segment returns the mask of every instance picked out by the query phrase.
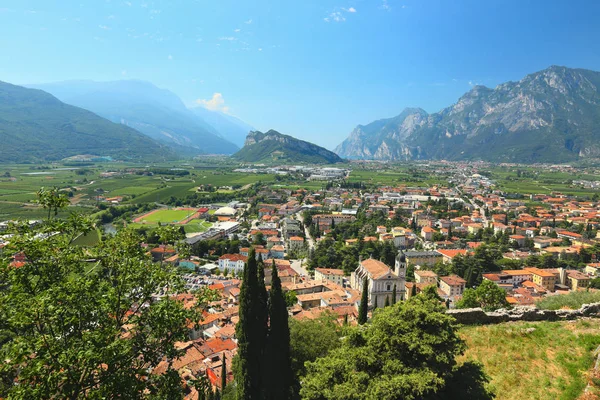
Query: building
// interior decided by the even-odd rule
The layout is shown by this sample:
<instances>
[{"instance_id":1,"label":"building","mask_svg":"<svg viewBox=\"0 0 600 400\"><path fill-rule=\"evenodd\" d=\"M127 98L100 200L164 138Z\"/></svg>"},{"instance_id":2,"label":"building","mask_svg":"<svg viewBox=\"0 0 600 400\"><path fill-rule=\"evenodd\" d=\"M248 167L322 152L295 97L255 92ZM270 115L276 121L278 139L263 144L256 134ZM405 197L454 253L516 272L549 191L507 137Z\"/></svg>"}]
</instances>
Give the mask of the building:
<instances>
[{"instance_id":1,"label":"building","mask_svg":"<svg viewBox=\"0 0 600 400\"><path fill-rule=\"evenodd\" d=\"M289 238L288 243L288 247L289 251L294 251L301 250L304 246L304 239L301 237L297 236L293 236Z\"/></svg>"},{"instance_id":2,"label":"building","mask_svg":"<svg viewBox=\"0 0 600 400\"><path fill-rule=\"evenodd\" d=\"M433 239L433 235L436 231L432 228L428 226L424 226L421 230L421 237L425 240L430 241Z\"/></svg>"},{"instance_id":3,"label":"building","mask_svg":"<svg viewBox=\"0 0 600 400\"><path fill-rule=\"evenodd\" d=\"M343 270L339 269L315 268L314 280L319 281L329 281L337 284L341 286L343 285L343 280L344 274Z\"/></svg>"},{"instance_id":4,"label":"building","mask_svg":"<svg viewBox=\"0 0 600 400\"><path fill-rule=\"evenodd\" d=\"M433 284L437 284L438 279L438 275L432 271L424 270L416 270L414 271L415 281L416 283Z\"/></svg>"},{"instance_id":5,"label":"building","mask_svg":"<svg viewBox=\"0 0 600 400\"><path fill-rule=\"evenodd\" d=\"M464 292L466 281L463 279L455 275L439 277L439 288L447 297L452 299L456 296L460 296Z\"/></svg>"},{"instance_id":6,"label":"building","mask_svg":"<svg viewBox=\"0 0 600 400\"><path fill-rule=\"evenodd\" d=\"M590 280L589 276L583 273L576 270L566 270L566 283L570 288L571 290L576 291L582 288L587 288L589 284Z\"/></svg>"},{"instance_id":7,"label":"building","mask_svg":"<svg viewBox=\"0 0 600 400\"><path fill-rule=\"evenodd\" d=\"M276 245L271 247L270 252L271 257L277 259L283 259L285 255L285 250L283 246L279 245Z\"/></svg>"},{"instance_id":8,"label":"building","mask_svg":"<svg viewBox=\"0 0 600 400\"><path fill-rule=\"evenodd\" d=\"M232 271L236 273L239 273L243 271L245 263L247 262L247 257L240 254L224 254L218 259L218 264L220 271L224 271L226 268L228 271Z\"/></svg>"},{"instance_id":9,"label":"building","mask_svg":"<svg viewBox=\"0 0 600 400\"><path fill-rule=\"evenodd\" d=\"M525 270L532 274L532 282L540 286L549 291L554 291L557 279L557 276L554 274L545 270L537 268L526 268Z\"/></svg>"},{"instance_id":10,"label":"building","mask_svg":"<svg viewBox=\"0 0 600 400\"><path fill-rule=\"evenodd\" d=\"M382 262L371 258L366 260L360 260L357 269L351 275L351 288L361 291L367 289L363 287L364 279L367 278L368 290L368 297L371 307L383 307L387 299L391 303L394 285L396 288L396 299L400 300L405 298L405 285L406 259L403 253L399 253L396 259L395 265L393 269Z\"/></svg>"},{"instance_id":11,"label":"building","mask_svg":"<svg viewBox=\"0 0 600 400\"><path fill-rule=\"evenodd\" d=\"M458 255L464 256L469 252L465 249L437 249L439 250L435 250L442 256L442 260L444 264L448 264L452 262L453 258L457 256Z\"/></svg>"},{"instance_id":12,"label":"building","mask_svg":"<svg viewBox=\"0 0 600 400\"><path fill-rule=\"evenodd\" d=\"M408 251L404 253L405 255L407 264L414 265L426 265L433 266L437 262L442 260L442 255L435 251Z\"/></svg>"}]
</instances>

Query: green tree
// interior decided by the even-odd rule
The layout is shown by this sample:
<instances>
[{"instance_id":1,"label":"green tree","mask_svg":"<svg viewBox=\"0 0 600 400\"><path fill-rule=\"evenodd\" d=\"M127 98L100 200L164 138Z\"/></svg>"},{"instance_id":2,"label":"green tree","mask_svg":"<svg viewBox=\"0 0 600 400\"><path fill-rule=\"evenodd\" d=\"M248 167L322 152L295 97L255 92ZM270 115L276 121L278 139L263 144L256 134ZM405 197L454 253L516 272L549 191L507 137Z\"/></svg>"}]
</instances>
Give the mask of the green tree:
<instances>
[{"instance_id":1,"label":"green tree","mask_svg":"<svg viewBox=\"0 0 600 400\"><path fill-rule=\"evenodd\" d=\"M361 300L359 307L358 314L358 324L362 325L367 322L368 312L368 280L366 276L363 281Z\"/></svg>"},{"instance_id":2,"label":"green tree","mask_svg":"<svg viewBox=\"0 0 600 400\"><path fill-rule=\"evenodd\" d=\"M64 193L60 193L58 188L47 189L42 187L36 194L38 199L37 201L43 208L48 210L48 214L47 218L49 221L52 217L57 215L59 210L64 208L68 206L70 202L68 198Z\"/></svg>"},{"instance_id":3,"label":"green tree","mask_svg":"<svg viewBox=\"0 0 600 400\"><path fill-rule=\"evenodd\" d=\"M263 345L265 337L264 326L265 321L261 316L264 312L258 308L263 306L261 295L259 289L257 264L255 251L253 247L249 252L248 259L244 269L239 298L239 321L236 327L236 336L238 340L238 352L234 360L234 374L236 382L238 400L245 400L257 399L262 395L261 376L262 371L261 364L264 349Z\"/></svg>"},{"instance_id":4,"label":"green tree","mask_svg":"<svg viewBox=\"0 0 600 400\"><path fill-rule=\"evenodd\" d=\"M411 399L454 398L453 388L459 376L455 358L465 350L465 344L457 334L454 319L445 313L445 308L440 302L425 296L415 296L409 300L381 310L375 314L370 323L364 328L352 328L339 348L332 350L328 355L307 364L307 374L302 378L301 398L309 400L336 399L356 400L361 399ZM465 379L459 383L468 387L476 386L483 395L476 397L482 399L490 398L484 388L485 378L473 373L474 378Z\"/></svg>"},{"instance_id":5,"label":"green tree","mask_svg":"<svg viewBox=\"0 0 600 400\"><path fill-rule=\"evenodd\" d=\"M395 283L393 286L392 300L391 301L392 305L394 305L396 303L397 299L397 293L396 295L397 287Z\"/></svg>"},{"instance_id":6,"label":"green tree","mask_svg":"<svg viewBox=\"0 0 600 400\"><path fill-rule=\"evenodd\" d=\"M224 393L227 386L227 374L226 357L224 352L222 355L222 361L221 380L221 392L223 392Z\"/></svg>"},{"instance_id":7,"label":"green tree","mask_svg":"<svg viewBox=\"0 0 600 400\"><path fill-rule=\"evenodd\" d=\"M317 318L313 320L309 319L298 320L294 319L290 319L290 341L293 372L297 378L301 376L305 373L305 363L308 361L314 361L318 358L326 356L330 351L340 346L341 344L339 339L342 334L341 329L337 323L337 316L331 312L324 312Z\"/></svg>"},{"instance_id":8,"label":"green tree","mask_svg":"<svg viewBox=\"0 0 600 400\"><path fill-rule=\"evenodd\" d=\"M481 284L475 289L466 288L463 294L462 299L458 301L456 307L459 308L471 308L480 307L486 311L492 311L501 308L509 307L506 298L506 292L496 284L494 282L487 280L483 280Z\"/></svg>"},{"instance_id":9,"label":"green tree","mask_svg":"<svg viewBox=\"0 0 600 400\"><path fill-rule=\"evenodd\" d=\"M269 332L267 344L265 352L266 358L265 365L268 370L268 378L264 380L265 392L265 398L275 400L283 400L291 398L293 385L293 374L291 365L290 346L290 332L288 322L288 316L287 307L282 290L281 283L275 263L273 263L272 270L272 282L269 297Z\"/></svg>"},{"instance_id":10,"label":"green tree","mask_svg":"<svg viewBox=\"0 0 600 400\"><path fill-rule=\"evenodd\" d=\"M182 395L181 379L172 362L182 354L175 346L175 342L188 340L188 322L200 320L199 310L187 310L173 296L185 288L174 268L150 262L140 244L141 239L133 230L125 229L95 245L84 248L72 245L75 238L92 230L94 226L88 218L73 214L68 220L49 219L42 225L31 230L27 224L16 226L11 240L0 257L0 322L6 334L0 348L0 397L36 399L57 398L172 398ZM25 254L27 262L18 268L12 267L10 256L17 253ZM165 373L158 375L148 373L164 360L167 364ZM206 291L198 295L198 306L204 309L209 298ZM152 297L161 288L167 292L159 301Z\"/></svg>"}]
</instances>

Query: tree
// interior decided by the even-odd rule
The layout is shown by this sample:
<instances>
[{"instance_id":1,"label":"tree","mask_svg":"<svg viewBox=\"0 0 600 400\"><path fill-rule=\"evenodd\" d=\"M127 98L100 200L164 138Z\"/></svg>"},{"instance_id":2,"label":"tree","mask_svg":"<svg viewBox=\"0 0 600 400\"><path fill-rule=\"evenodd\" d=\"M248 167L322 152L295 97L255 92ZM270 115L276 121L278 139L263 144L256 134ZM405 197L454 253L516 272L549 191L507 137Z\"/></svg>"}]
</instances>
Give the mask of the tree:
<instances>
[{"instance_id":1,"label":"tree","mask_svg":"<svg viewBox=\"0 0 600 400\"><path fill-rule=\"evenodd\" d=\"M223 353L222 357L222 361L221 380L221 392L225 392L225 391L227 384L227 375L226 358L225 353Z\"/></svg>"},{"instance_id":2,"label":"tree","mask_svg":"<svg viewBox=\"0 0 600 400\"><path fill-rule=\"evenodd\" d=\"M284 297L285 295L286 305L289 307L291 307L298 303L296 292L292 290L289 290L285 292Z\"/></svg>"},{"instance_id":3,"label":"tree","mask_svg":"<svg viewBox=\"0 0 600 400\"><path fill-rule=\"evenodd\" d=\"M425 296L416 296L404 302L380 310L364 328L352 327L340 347L331 351L328 355L307 364L307 373L302 380L301 397L308 400L359 399L380 399L384 400L401 399L454 398L453 387L463 385L469 387L477 386L482 393L486 393L484 385L486 378L476 374L467 380L456 365L456 357L462 353L466 346L458 335L454 319L445 313L445 308L440 302ZM483 399L490 398L489 393L485 396L477 396Z\"/></svg>"},{"instance_id":4,"label":"tree","mask_svg":"<svg viewBox=\"0 0 600 400\"><path fill-rule=\"evenodd\" d=\"M384 303L384 307L389 307L390 305L390 300L388 296L387 295Z\"/></svg>"},{"instance_id":5,"label":"tree","mask_svg":"<svg viewBox=\"0 0 600 400\"><path fill-rule=\"evenodd\" d=\"M68 198L65 194L59 192L59 189L55 187L56 188L49 189L41 188L36 194L38 199L37 201L44 209L48 209L48 214L47 219L50 220L52 216L52 212L54 212L53 215L56 216L59 210L66 207L70 202Z\"/></svg>"},{"instance_id":6,"label":"tree","mask_svg":"<svg viewBox=\"0 0 600 400\"><path fill-rule=\"evenodd\" d=\"M414 283L413 284L411 290L411 297L416 296L417 294L417 286L416 282Z\"/></svg>"},{"instance_id":7,"label":"tree","mask_svg":"<svg viewBox=\"0 0 600 400\"><path fill-rule=\"evenodd\" d=\"M264 382L266 399L279 400L289 399L292 395L293 381L293 374L291 365L290 346L290 332L288 322L288 316L287 307L282 290L281 283L275 263L273 263L272 270L272 283L269 295L269 334L265 353L266 357L265 366L269 368L268 377Z\"/></svg>"},{"instance_id":8,"label":"tree","mask_svg":"<svg viewBox=\"0 0 600 400\"><path fill-rule=\"evenodd\" d=\"M362 325L366 323L367 319L368 307L368 280L366 276L363 281L362 290L361 301L359 306L358 315L358 324Z\"/></svg>"},{"instance_id":9,"label":"tree","mask_svg":"<svg viewBox=\"0 0 600 400\"><path fill-rule=\"evenodd\" d=\"M321 314L315 320L307 319L300 320L290 319L290 342L292 362L292 368L296 378L305 374L305 363L308 361L314 361L318 358L326 356L333 349L338 348L341 344L339 339L342 334L341 329L337 323L337 315L329 311Z\"/></svg>"},{"instance_id":10,"label":"tree","mask_svg":"<svg viewBox=\"0 0 600 400\"><path fill-rule=\"evenodd\" d=\"M391 301L392 305L394 305L396 303L397 299L397 293L396 295L397 287L395 283L393 286L392 300Z\"/></svg>"},{"instance_id":11,"label":"tree","mask_svg":"<svg viewBox=\"0 0 600 400\"><path fill-rule=\"evenodd\" d=\"M251 248L244 270L242 283L239 298L239 321L236 327L236 334L238 341L238 352L234 362L234 372L236 383L238 400L250 400L259 398L262 394L261 377L262 370L261 365L264 347L264 320L260 317L263 311L258 309L262 304L261 295L259 291L257 264L255 250Z\"/></svg>"},{"instance_id":12,"label":"tree","mask_svg":"<svg viewBox=\"0 0 600 400\"><path fill-rule=\"evenodd\" d=\"M151 263L140 245L141 239L133 230L125 229L105 238L97 245L85 247L72 245L75 238L95 228L90 219L75 214L65 220L51 218L32 230L27 224L18 224L0 259L0 327L6 334L0 343L0 352L3 362L0 366L0 397L17 398L146 398L151 394L158 398L170 398L182 395L181 379L172 362L182 354L175 346L175 342L188 340L188 321L199 321L199 310L187 310L173 296L184 289L183 282L171 266ZM24 254L27 261L18 268L11 266L11 256L17 253ZM148 373L164 360L167 364L165 373L159 375ZM204 309L209 298L207 291L197 295L199 308ZM160 300L152 297L160 288L167 292Z\"/></svg>"},{"instance_id":13,"label":"tree","mask_svg":"<svg viewBox=\"0 0 600 400\"><path fill-rule=\"evenodd\" d=\"M462 299L457 304L457 308L471 308L480 307L486 311L491 311L508 306L508 304L505 291L492 281L487 280L483 280L480 286L475 289L465 289Z\"/></svg>"}]
</instances>

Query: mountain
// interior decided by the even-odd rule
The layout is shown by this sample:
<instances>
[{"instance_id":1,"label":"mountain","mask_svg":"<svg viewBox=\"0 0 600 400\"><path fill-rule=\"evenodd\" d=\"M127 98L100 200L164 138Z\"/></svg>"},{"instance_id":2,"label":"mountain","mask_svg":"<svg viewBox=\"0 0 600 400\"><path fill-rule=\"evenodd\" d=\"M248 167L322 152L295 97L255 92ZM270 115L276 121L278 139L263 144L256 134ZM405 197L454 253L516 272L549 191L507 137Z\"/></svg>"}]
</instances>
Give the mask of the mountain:
<instances>
[{"instance_id":1,"label":"mountain","mask_svg":"<svg viewBox=\"0 0 600 400\"><path fill-rule=\"evenodd\" d=\"M224 138L217 130L195 113L187 109L179 97L170 91L158 88L150 83L136 80L123 80L110 82L74 81L32 85L27 86L47 91L66 103L89 110L114 122L129 126L152 138L168 145L177 151L189 155L206 153L223 154L232 154L240 148Z\"/></svg>"},{"instance_id":2,"label":"mountain","mask_svg":"<svg viewBox=\"0 0 600 400\"><path fill-rule=\"evenodd\" d=\"M350 158L367 158L387 160L429 159L508 161L515 162L566 162L588 157L600 157L600 72L556 66L528 75L518 82L503 83L492 89L482 86L475 86L453 105L429 116L421 110L408 109L394 119L377 121L364 127L358 126L344 142L335 149L342 156Z\"/></svg>"},{"instance_id":3,"label":"mountain","mask_svg":"<svg viewBox=\"0 0 600 400\"><path fill-rule=\"evenodd\" d=\"M269 161L276 159L280 161L294 163L334 163L343 161L338 155L317 145L285 135L273 130L269 130L268 132L264 133L257 131L250 132L247 136L244 147L240 151L232 156L241 161L255 163Z\"/></svg>"},{"instance_id":4,"label":"mountain","mask_svg":"<svg viewBox=\"0 0 600 400\"><path fill-rule=\"evenodd\" d=\"M245 140L248 133L254 130L253 127L233 116L216 111L209 110L203 107L194 107L189 109L200 118L205 121L211 126L224 138L225 138L240 148L244 146Z\"/></svg>"},{"instance_id":5,"label":"mountain","mask_svg":"<svg viewBox=\"0 0 600 400\"><path fill-rule=\"evenodd\" d=\"M57 160L76 155L89 154L101 156L110 156L117 159L138 159L142 160L159 159L172 159L174 155L171 150L129 127L114 123L91 112L62 102L46 92L0 82L0 141L2 145L0 151L0 162L25 162Z\"/></svg>"}]
</instances>

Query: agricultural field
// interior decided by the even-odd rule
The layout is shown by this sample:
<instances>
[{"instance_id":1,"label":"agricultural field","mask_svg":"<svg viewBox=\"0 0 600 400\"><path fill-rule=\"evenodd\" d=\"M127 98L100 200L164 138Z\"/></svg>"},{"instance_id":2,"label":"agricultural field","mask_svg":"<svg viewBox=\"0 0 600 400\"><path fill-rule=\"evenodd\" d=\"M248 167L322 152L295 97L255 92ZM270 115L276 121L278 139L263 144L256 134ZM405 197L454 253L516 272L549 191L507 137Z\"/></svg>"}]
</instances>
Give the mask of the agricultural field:
<instances>
[{"instance_id":1,"label":"agricultural field","mask_svg":"<svg viewBox=\"0 0 600 400\"><path fill-rule=\"evenodd\" d=\"M459 362L474 361L483 364L484 370L490 378L489 384L496 394L498 400L519 399L553 400L558 399L577 399L582 393L588 382L588 372L593 367L595 360L594 350L600 345L600 319L586 319L574 321L525 323L521 322L495 325L463 327L458 332L468 345L464 355L460 357Z\"/></svg>"}]
</instances>

